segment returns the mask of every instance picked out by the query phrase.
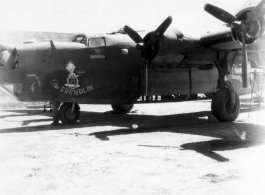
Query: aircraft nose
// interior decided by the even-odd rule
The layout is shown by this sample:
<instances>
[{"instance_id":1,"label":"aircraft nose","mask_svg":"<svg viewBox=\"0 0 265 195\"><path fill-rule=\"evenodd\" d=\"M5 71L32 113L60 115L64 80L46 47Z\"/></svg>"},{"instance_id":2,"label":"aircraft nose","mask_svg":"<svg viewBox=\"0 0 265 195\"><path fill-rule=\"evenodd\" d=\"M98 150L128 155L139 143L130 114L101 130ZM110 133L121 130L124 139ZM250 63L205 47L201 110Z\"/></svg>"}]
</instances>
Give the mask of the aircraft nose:
<instances>
[{"instance_id":1,"label":"aircraft nose","mask_svg":"<svg viewBox=\"0 0 265 195\"><path fill-rule=\"evenodd\" d=\"M22 80L23 75L21 71L15 70L15 58L17 54L17 51L15 47L13 46L2 44L0 44L0 85L6 85L21 84L23 80L23 78Z\"/></svg>"}]
</instances>

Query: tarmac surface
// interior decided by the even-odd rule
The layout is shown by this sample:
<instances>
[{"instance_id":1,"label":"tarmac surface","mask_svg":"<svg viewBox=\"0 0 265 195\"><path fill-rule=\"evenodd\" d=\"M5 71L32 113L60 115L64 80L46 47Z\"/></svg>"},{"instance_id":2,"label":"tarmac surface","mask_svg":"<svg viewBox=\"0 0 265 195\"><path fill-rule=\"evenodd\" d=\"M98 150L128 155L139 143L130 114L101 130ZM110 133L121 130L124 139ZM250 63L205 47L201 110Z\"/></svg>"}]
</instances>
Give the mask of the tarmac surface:
<instances>
[{"instance_id":1,"label":"tarmac surface","mask_svg":"<svg viewBox=\"0 0 265 195\"><path fill-rule=\"evenodd\" d=\"M57 194L94 194L100 195L107 194L155 194L159 195L180 194L200 194L205 195L210 194L253 195L264 194L265 168L265 117L264 106L253 105L249 108L249 99L243 97L240 117L234 122L225 122L221 123L211 116L210 107L210 100L206 100L172 103L164 103L136 104L131 114L123 115L113 113L110 105L81 105L80 121L74 125L65 125L51 126L52 118L49 108L45 113L40 103L23 104L16 102L8 102L0 104L0 167L0 194L6 195Z\"/></svg>"}]
</instances>

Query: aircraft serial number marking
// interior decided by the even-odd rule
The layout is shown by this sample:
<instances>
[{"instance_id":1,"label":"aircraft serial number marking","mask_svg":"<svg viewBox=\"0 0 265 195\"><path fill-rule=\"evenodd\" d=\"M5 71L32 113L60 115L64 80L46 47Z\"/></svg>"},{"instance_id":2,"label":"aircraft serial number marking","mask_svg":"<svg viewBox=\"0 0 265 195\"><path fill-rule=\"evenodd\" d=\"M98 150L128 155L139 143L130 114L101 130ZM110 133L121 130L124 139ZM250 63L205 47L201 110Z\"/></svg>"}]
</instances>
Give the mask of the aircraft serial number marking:
<instances>
[{"instance_id":1,"label":"aircraft serial number marking","mask_svg":"<svg viewBox=\"0 0 265 195\"><path fill-rule=\"evenodd\" d=\"M105 55L90 55L90 58L93 59L104 59L105 57Z\"/></svg>"},{"instance_id":2,"label":"aircraft serial number marking","mask_svg":"<svg viewBox=\"0 0 265 195\"><path fill-rule=\"evenodd\" d=\"M70 89L66 87L63 86L61 87L56 79L54 79L51 83L51 84L55 89L61 93L65 94L66 95L80 95L85 94L92 91L93 89L93 88L92 84L82 88L76 89Z\"/></svg>"}]
</instances>

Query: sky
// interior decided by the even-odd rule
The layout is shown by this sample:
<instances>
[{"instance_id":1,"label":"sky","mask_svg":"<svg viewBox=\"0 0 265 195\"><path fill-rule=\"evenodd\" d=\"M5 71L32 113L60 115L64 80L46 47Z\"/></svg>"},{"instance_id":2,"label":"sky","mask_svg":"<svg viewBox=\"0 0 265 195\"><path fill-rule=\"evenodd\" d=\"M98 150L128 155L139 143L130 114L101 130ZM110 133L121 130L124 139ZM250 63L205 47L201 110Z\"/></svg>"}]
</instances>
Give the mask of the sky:
<instances>
[{"instance_id":1,"label":"sky","mask_svg":"<svg viewBox=\"0 0 265 195\"><path fill-rule=\"evenodd\" d=\"M0 29L31 30L35 31L58 32L86 33L95 32L109 32L117 25L127 25L131 27L135 30L154 30L169 16L173 16L173 21L170 28L175 28L185 32L200 34L204 32L211 31L218 29L223 28L223 23L204 11L204 4L209 3L218 6L234 15L245 2L244 0L155 0L13 0L1 2L1 7L0 16L1 20Z\"/></svg>"}]
</instances>

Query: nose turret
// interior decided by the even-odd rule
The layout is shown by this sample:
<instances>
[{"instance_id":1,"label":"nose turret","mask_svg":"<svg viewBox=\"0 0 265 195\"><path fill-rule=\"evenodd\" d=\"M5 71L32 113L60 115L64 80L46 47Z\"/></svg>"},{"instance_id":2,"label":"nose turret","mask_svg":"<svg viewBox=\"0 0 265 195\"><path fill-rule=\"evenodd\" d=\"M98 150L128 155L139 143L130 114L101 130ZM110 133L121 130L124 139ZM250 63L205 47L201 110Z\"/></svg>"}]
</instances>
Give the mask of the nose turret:
<instances>
[{"instance_id":1,"label":"nose turret","mask_svg":"<svg viewBox=\"0 0 265 195\"><path fill-rule=\"evenodd\" d=\"M21 71L14 70L16 69L16 58L17 52L15 46L14 46L10 44L0 44L0 90L12 97L16 98L17 99L21 93L22 92L23 74Z\"/></svg>"},{"instance_id":2,"label":"nose turret","mask_svg":"<svg viewBox=\"0 0 265 195\"><path fill-rule=\"evenodd\" d=\"M7 70L11 70L15 69L15 64L16 50L15 46L8 44L0 44L0 70L3 69Z\"/></svg>"}]
</instances>

